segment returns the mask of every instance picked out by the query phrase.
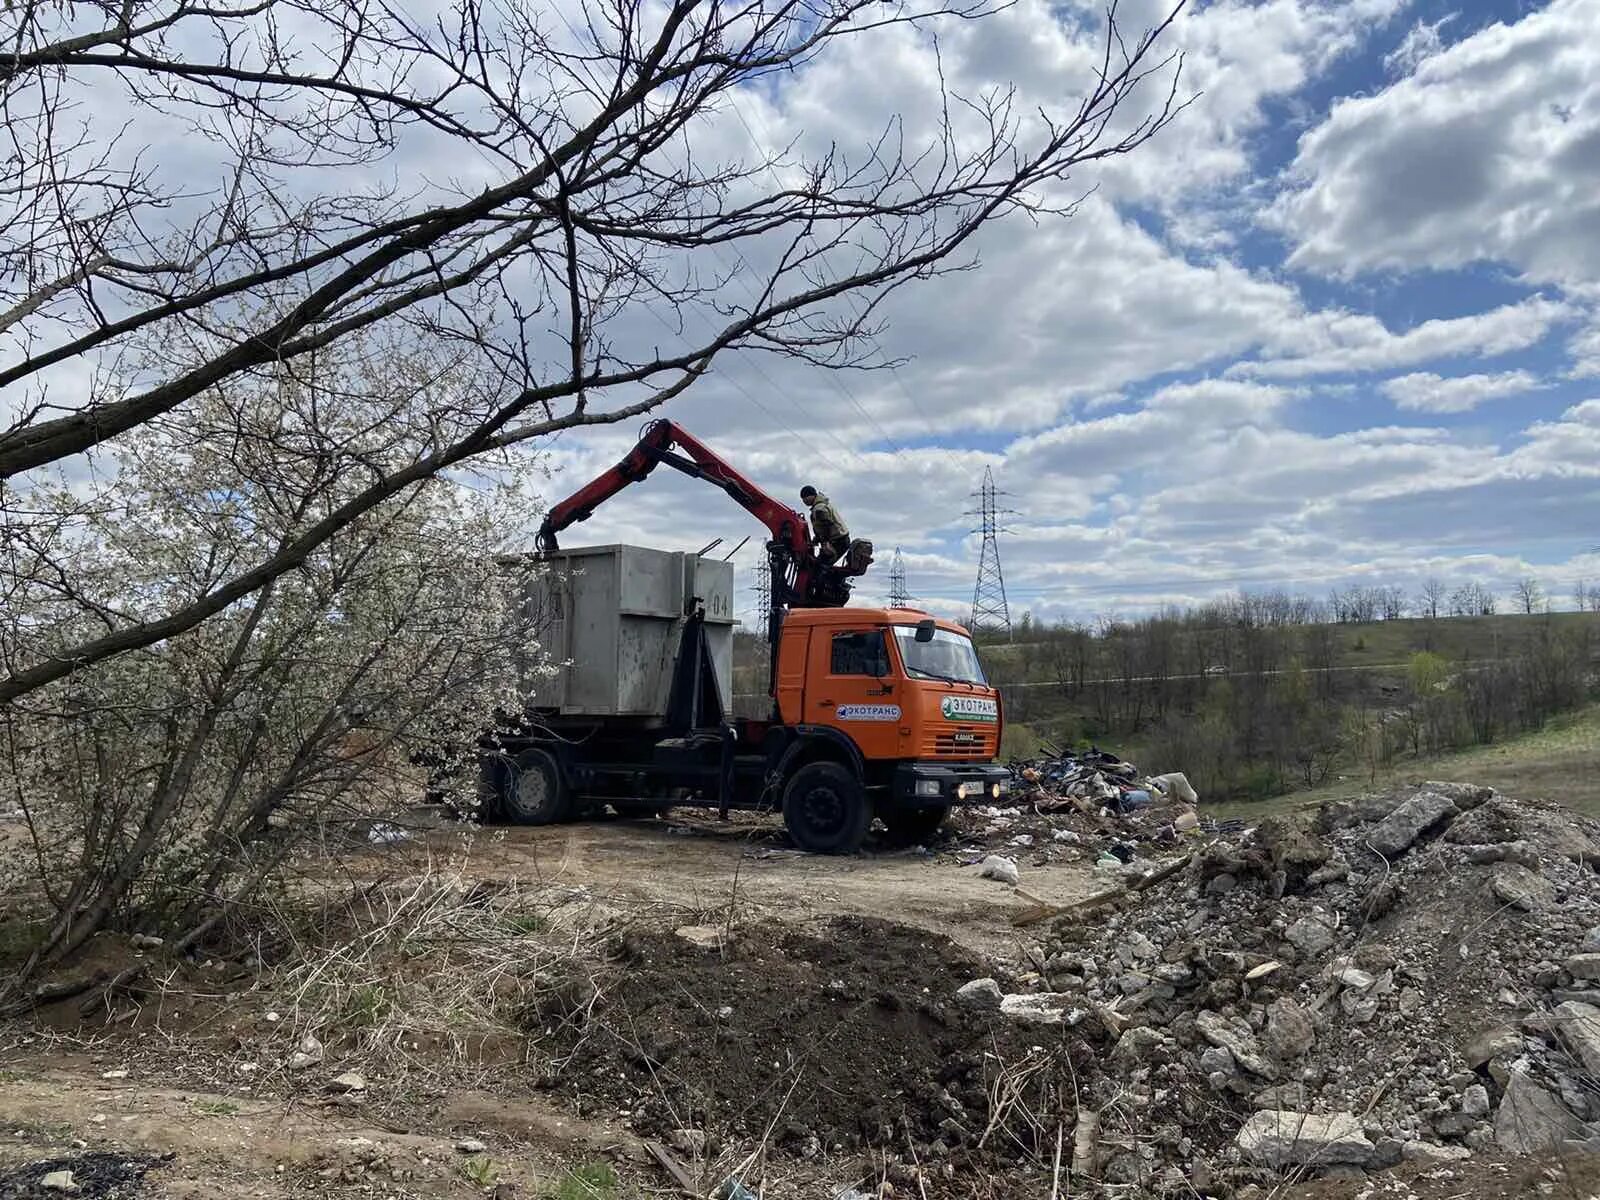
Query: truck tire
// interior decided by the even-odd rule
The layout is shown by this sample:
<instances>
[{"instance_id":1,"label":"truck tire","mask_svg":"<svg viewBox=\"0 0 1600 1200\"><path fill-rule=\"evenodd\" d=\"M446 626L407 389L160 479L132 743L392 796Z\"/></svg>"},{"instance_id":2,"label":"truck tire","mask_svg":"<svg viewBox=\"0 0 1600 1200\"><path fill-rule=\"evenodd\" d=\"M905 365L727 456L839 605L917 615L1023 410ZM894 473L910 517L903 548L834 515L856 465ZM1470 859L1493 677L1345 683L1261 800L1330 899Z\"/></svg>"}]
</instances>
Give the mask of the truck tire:
<instances>
[{"instance_id":1,"label":"truck tire","mask_svg":"<svg viewBox=\"0 0 1600 1200\"><path fill-rule=\"evenodd\" d=\"M835 762L817 762L801 767L793 776L784 791L783 812L786 827L798 846L807 851L834 854L854 853L862 845L871 823L872 811L860 782L849 769Z\"/></svg>"},{"instance_id":2,"label":"truck tire","mask_svg":"<svg viewBox=\"0 0 1600 1200\"><path fill-rule=\"evenodd\" d=\"M502 811L506 819L514 824L545 825L559 822L567 818L572 808L571 796L562 779L559 767L554 757L544 750L530 748L518 755L502 799Z\"/></svg>"},{"instance_id":3,"label":"truck tire","mask_svg":"<svg viewBox=\"0 0 1600 1200\"><path fill-rule=\"evenodd\" d=\"M949 810L947 806L916 808L887 806L879 810L878 816L884 823L892 840L903 845L921 843L933 836L948 816Z\"/></svg>"}]
</instances>

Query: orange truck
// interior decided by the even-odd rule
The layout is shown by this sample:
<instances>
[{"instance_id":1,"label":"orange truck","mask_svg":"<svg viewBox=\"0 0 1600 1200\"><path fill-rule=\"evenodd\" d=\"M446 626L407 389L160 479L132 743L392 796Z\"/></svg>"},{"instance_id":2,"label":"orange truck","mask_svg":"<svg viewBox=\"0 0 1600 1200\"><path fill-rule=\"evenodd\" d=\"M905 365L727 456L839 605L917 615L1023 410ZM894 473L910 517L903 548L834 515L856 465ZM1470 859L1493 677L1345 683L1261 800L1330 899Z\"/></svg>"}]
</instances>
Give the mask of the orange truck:
<instances>
[{"instance_id":1,"label":"orange truck","mask_svg":"<svg viewBox=\"0 0 1600 1200\"><path fill-rule=\"evenodd\" d=\"M609 805L625 815L646 815L684 804L731 810L780 810L795 844L812 852L849 853L861 847L876 817L897 840L920 841L933 833L954 805L993 803L1008 795L1010 773L996 762L1004 717L1000 693L987 683L972 640L963 627L915 609L849 607L850 583L871 564L871 545L857 542L838 566L817 561L802 516L763 493L704 445L668 421L657 421L622 462L549 511L539 534L545 568L536 574L530 599L544 621L538 640L551 663L525 686L526 710L483 740L479 783L486 809L511 822L545 825ZM771 710L763 719L731 715L732 566L723 560L633 546L559 548L557 534L663 462L719 486L767 524L773 603L767 617Z\"/></svg>"}]
</instances>

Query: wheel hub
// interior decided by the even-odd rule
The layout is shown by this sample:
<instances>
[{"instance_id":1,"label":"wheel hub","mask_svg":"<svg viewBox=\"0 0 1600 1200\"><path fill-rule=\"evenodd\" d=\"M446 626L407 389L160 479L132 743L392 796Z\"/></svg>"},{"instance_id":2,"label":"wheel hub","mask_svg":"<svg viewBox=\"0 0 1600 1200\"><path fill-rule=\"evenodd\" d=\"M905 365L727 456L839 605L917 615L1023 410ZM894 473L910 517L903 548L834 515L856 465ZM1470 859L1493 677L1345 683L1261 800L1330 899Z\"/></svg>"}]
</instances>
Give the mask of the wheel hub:
<instances>
[{"instance_id":1,"label":"wheel hub","mask_svg":"<svg viewBox=\"0 0 1600 1200\"><path fill-rule=\"evenodd\" d=\"M809 825L820 832L832 832L842 826L845 817L843 804L839 796L830 788L815 788L807 793L803 807L806 820Z\"/></svg>"},{"instance_id":2,"label":"wheel hub","mask_svg":"<svg viewBox=\"0 0 1600 1200\"><path fill-rule=\"evenodd\" d=\"M541 811L548 801L549 795L549 785L544 772L536 768L522 771L517 783L517 794L518 804L524 811L535 812Z\"/></svg>"}]
</instances>

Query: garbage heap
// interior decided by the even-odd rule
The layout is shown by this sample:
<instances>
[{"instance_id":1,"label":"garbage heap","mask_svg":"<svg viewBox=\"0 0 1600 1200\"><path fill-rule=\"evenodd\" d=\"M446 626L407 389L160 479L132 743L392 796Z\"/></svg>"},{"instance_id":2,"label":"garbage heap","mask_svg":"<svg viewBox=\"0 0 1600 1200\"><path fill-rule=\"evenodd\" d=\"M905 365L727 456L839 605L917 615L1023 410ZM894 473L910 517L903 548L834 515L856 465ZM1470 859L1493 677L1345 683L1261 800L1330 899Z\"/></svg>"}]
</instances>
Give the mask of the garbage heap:
<instances>
[{"instance_id":1,"label":"garbage heap","mask_svg":"<svg viewBox=\"0 0 1600 1200\"><path fill-rule=\"evenodd\" d=\"M1168 801L1192 806L1199 798L1187 778L1181 772L1143 778L1135 764L1093 747L1087 752L1061 754L1053 757L1018 761L1011 763L1015 796L1043 813L1071 808L1081 812L1099 810L1123 814Z\"/></svg>"},{"instance_id":2,"label":"garbage heap","mask_svg":"<svg viewBox=\"0 0 1600 1200\"><path fill-rule=\"evenodd\" d=\"M969 1003L996 1005L1002 1018L1060 1029L1069 1046L1086 1046L1091 1066L1079 1077L1073 1164L1078 1179L1171 1193L1252 1194L1284 1175L1359 1175L1414 1159L1432 1166L1484 1153L1541 1157L1600 1145L1600 826L1567 811L1515 801L1472 784L1432 783L1323 809L1316 817L1270 819L1234 838L1195 836L1191 853L1168 864L1157 883L1147 864L1053 919L1036 950L1037 974L1019 980L1019 994L999 996L990 980L968 984Z\"/></svg>"}]
</instances>

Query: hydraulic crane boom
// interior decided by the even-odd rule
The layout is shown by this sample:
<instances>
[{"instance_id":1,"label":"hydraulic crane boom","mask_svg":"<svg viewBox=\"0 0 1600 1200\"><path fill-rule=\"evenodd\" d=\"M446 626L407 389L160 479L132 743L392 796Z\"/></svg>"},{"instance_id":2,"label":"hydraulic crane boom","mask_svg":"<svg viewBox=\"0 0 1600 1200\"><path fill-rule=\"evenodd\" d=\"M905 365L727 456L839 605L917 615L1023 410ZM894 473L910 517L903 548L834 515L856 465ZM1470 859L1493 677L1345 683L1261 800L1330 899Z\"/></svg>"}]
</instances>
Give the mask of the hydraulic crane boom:
<instances>
[{"instance_id":1,"label":"hydraulic crane boom","mask_svg":"<svg viewBox=\"0 0 1600 1200\"><path fill-rule=\"evenodd\" d=\"M647 425L639 442L620 462L551 508L537 534L538 551L547 554L558 549L558 534L592 515L596 508L628 486L645 478L661 463L718 486L765 525L772 537L767 544L772 586L772 609L769 615L768 639L775 648L784 612L791 607L839 607L849 598L848 577L865 570L821 565L812 550L805 516L771 497L703 443L669 420L659 418Z\"/></svg>"},{"instance_id":2,"label":"hydraulic crane boom","mask_svg":"<svg viewBox=\"0 0 1600 1200\"><path fill-rule=\"evenodd\" d=\"M703 443L669 420L659 418L647 425L638 444L619 463L553 507L541 525L537 547L544 553L557 548L556 536L571 525L588 518L598 506L630 484L645 478L662 462L690 476L705 479L719 487L766 525L774 539L788 546L798 562L810 556L810 546L805 517L765 493Z\"/></svg>"}]
</instances>

